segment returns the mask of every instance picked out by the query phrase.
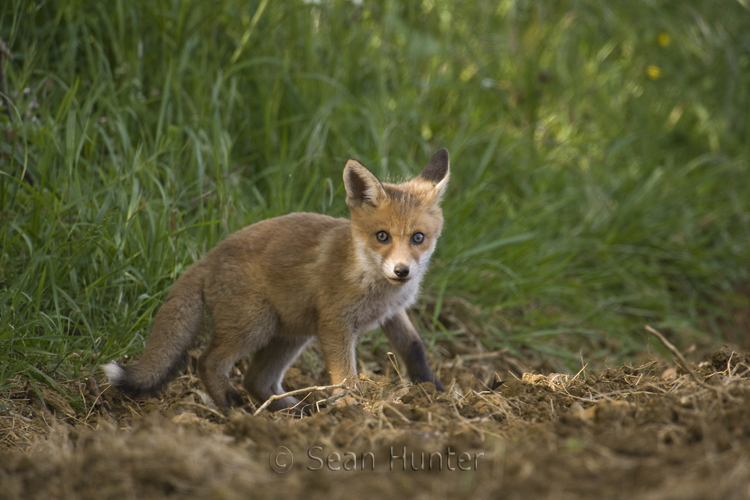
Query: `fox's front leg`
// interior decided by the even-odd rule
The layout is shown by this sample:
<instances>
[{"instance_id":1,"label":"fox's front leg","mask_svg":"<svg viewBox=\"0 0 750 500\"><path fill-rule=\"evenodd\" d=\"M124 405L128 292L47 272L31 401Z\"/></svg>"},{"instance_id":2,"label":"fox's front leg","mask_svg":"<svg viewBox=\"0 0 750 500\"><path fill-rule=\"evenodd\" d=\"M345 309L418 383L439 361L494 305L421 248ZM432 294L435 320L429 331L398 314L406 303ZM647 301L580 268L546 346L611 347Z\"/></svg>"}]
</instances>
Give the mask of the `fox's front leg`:
<instances>
[{"instance_id":1,"label":"fox's front leg","mask_svg":"<svg viewBox=\"0 0 750 500\"><path fill-rule=\"evenodd\" d=\"M356 365L356 353L357 335L348 329L344 321L329 320L331 321L321 321L319 328L319 340L331 379L331 384L336 385L346 381L346 386L351 389L358 390L358 381ZM334 392L340 392L341 388Z\"/></svg>"},{"instance_id":2,"label":"fox's front leg","mask_svg":"<svg viewBox=\"0 0 750 500\"><path fill-rule=\"evenodd\" d=\"M381 326L385 334L406 365L410 377L413 383L432 382L439 391L445 391L444 387L428 364L426 357L423 343L418 333L412 324L405 310L401 309L398 313L384 322Z\"/></svg>"}]
</instances>

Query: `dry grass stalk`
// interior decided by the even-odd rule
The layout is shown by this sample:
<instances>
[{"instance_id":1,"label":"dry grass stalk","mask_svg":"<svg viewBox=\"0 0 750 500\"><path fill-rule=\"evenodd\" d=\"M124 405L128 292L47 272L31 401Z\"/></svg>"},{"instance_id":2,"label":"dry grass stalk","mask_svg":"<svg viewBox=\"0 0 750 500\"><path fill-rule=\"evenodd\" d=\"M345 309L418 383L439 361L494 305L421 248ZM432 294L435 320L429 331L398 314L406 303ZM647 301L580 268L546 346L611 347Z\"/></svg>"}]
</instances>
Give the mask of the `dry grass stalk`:
<instances>
[{"instance_id":1,"label":"dry grass stalk","mask_svg":"<svg viewBox=\"0 0 750 500\"><path fill-rule=\"evenodd\" d=\"M347 381L345 380L337 385L319 386L315 386L291 391L278 395L271 396L265 403L259 407L255 414L257 415L264 411L271 403L289 396L294 396L302 394L308 394L317 391L322 391L334 389L343 389L345 390L333 396L325 401L332 402L346 395L348 391L345 386Z\"/></svg>"},{"instance_id":2,"label":"dry grass stalk","mask_svg":"<svg viewBox=\"0 0 750 500\"><path fill-rule=\"evenodd\" d=\"M734 399L731 395L725 392L722 388L710 385L701 380L689 365L689 364L680 351L672 344L659 332L647 324L644 328L658 338L662 343L677 359L679 364L691 377L700 387L714 392L719 396L724 396L728 399Z\"/></svg>"}]
</instances>

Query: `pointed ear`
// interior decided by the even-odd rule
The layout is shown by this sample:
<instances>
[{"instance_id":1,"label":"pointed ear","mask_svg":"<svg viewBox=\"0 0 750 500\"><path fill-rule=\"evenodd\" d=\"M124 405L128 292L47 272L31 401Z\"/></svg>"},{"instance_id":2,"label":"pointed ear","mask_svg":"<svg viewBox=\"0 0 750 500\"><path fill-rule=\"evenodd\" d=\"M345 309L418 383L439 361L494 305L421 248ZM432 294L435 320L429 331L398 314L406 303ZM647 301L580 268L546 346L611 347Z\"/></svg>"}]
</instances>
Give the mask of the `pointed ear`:
<instances>
[{"instance_id":1,"label":"pointed ear","mask_svg":"<svg viewBox=\"0 0 750 500\"><path fill-rule=\"evenodd\" d=\"M345 185L346 195L346 203L351 208L356 208L365 203L375 207L381 202L387 198L386 194L381 183L366 167L356 160L350 159L346 163L343 176Z\"/></svg>"},{"instance_id":2,"label":"pointed ear","mask_svg":"<svg viewBox=\"0 0 750 500\"><path fill-rule=\"evenodd\" d=\"M437 199L439 200L444 191L450 176L449 163L449 152L444 148L435 153L418 177L433 184L437 193Z\"/></svg>"}]
</instances>

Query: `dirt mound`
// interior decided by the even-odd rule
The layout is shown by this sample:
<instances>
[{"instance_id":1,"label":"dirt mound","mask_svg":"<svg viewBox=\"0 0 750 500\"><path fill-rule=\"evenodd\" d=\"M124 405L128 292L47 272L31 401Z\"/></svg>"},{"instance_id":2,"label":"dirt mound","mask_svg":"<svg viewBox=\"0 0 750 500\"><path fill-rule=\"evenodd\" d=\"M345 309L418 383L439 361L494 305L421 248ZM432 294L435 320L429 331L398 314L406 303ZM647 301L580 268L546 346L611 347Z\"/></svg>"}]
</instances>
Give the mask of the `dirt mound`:
<instances>
[{"instance_id":1,"label":"dirt mound","mask_svg":"<svg viewBox=\"0 0 750 500\"><path fill-rule=\"evenodd\" d=\"M357 405L329 407L305 419L265 413L254 416L241 411L225 415L208 406L199 383L189 372L172 384L165 398L136 403L106 389L98 406L91 403L96 386L80 384L81 394L88 394L84 408L74 408L50 390L21 383L0 398L0 430L4 449L0 451L0 498L246 498L250 493L263 498L325 498L394 495L422 498L464 496L516 498L749 498L750 484L750 355L722 349L694 368L698 381L670 364L654 362L591 373L512 376L504 356L481 356L439 366L441 374L455 373L447 393L437 393L431 384L409 385L382 369L383 374L362 381L363 396ZM287 383L321 383L321 373L298 367L290 371Z\"/></svg>"}]
</instances>

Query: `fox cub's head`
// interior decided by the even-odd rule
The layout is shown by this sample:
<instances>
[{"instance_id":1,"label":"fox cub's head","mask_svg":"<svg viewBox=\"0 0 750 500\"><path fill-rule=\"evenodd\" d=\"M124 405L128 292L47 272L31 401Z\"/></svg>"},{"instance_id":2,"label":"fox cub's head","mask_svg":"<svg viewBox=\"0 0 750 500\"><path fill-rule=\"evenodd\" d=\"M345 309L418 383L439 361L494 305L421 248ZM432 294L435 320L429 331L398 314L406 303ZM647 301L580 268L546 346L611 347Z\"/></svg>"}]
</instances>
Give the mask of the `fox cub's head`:
<instances>
[{"instance_id":1,"label":"fox cub's head","mask_svg":"<svg viewBox=\"0 0 750 500\"><path fill-rule=\"evenodd\" d=\"M443 216L439 205L449 178L449 154L445 148L436 153L418 176L402 184L381 183L369 170L356 160L348 159L344 171L344 178L347 204L351 210L352 231L359 267L371 276L379 270L384 278L394 285L404 285L410 282L418 283L426 271L430 257L443 227Z\"/></svg>"}]
</instances>

